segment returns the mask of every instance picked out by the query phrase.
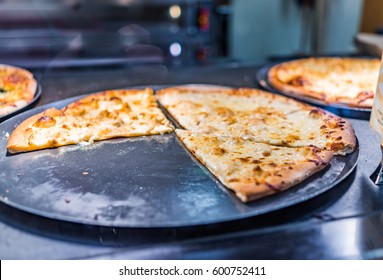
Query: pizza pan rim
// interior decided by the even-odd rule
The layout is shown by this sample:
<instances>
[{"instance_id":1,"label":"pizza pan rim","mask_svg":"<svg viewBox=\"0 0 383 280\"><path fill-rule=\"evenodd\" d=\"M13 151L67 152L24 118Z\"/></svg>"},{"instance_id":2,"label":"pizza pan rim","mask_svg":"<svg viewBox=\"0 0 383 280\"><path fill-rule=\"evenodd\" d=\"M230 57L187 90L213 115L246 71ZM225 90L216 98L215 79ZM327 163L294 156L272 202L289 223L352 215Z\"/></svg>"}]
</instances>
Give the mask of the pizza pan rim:
<instances>
[{"instance_id":1,"label":"pizza pan rim","mask_svg":"<svg viewBox=\"0 0 383 280\"><path fill-rule=\"evenodd\" d=\"M357 165L359 157L359 144L356 150L351 154L341 158L345 163L344 168L338 173L338 177L332 182L317 189L308 195L298 197L292 200L274 207L269 208L264 211L251 211L252 207L256 209L257 201L246 204L236 201L237 205L243 205L244 209L251 209L246 213L233 213L233 215L224 218L201 221L184 221L184 223L168 221L164 223L151 223L146 222L126 223L122 222L112 223L86 218L88 219L63 215L52 212L40 211L40 210L25 206L0 195L0 202L17 209L35 215L51 219L67 222L96 226L116 227L127 228L181 228L199 226L206 226L216 224L228 223L255 217L270 213L305 202L318 196L333 188L350 175ZM0 136L3 129L3 139L0 138L0 143L6 141L4 134L4 128L9 127L13 127L27 117L37 113L50 107L55 107L59 108L90 94L85 94L57 101L37 107L17 115L0 124ZM210 174L212 181L224 192L229 192L228 199L235 200L238 199L219 182ZM172 86L182 86L181 84L177 85L146 85L131 87L128 88L136 88L151 87L155 90ZM287 191L264 199L273 201L276 196L284 195L285 193L290 192L299 187L295 187ZM211 84L200 84L203 86L215 86ZM2 161L2 157L6 157L5 154L0 157L0 164ZM199 168L204 169L203 165L199 163Z\"/></svg>"}]
</instances>

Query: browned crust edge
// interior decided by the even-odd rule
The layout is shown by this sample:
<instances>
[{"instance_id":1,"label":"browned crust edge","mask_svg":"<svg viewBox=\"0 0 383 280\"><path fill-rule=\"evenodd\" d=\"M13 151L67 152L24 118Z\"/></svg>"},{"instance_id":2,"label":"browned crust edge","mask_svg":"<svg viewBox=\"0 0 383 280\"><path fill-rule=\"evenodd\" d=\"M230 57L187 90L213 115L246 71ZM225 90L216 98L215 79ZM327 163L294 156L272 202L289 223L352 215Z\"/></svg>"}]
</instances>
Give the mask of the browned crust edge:
<instances>
[{"instance_id":1,"label":"browned crust edge","mask_svg":"<svg viewBox=\"0 0 383 280\"><path fill-rule=\"evenodd\" d=\"M12 133L9 138L7 145L7 151L10 153L16 153L43 149L47 148L56 147L51 143L46 144L48 145L42 146L29 145L29 139L30 135L28 132L28 128L32 127L35 122L39 119L44 116L56 116L62 113L61 111L54 108L50 108L40 113L35 115L28 118L18 125Z\"/></svg>"},{"instance_id":2,"label":"browned crust edge","mask_svg":"<svg viewBox=\"0 0 383 280\"><path fill-rule=\"evenodd\" d=\"M293 187L325 168L333 157L333 153L331 152L323 150L315 154L322 159L320 163L307 161L296 164L290 169L286 169L278 170L278 173L282 176L273 176L268 178L266 182L259 183L259 185L255 185L255 182L247 183L249 182L237 182L233 183L229 182L225 182L223 176L220 176L220 180L224 182L227 187L235 192L238 197L244 202L249 202L271 195L275 194Z\"/></svg>"},{"instance_id":3,"label":"browned crust edge","mask_svg":"<svg viewBox=\"0 0 383 280\"><path fill-rule=\"evenodd\" d=\"M278 71L283 68L288 67L288 63L282 63L271 68L268 73L268 80L271 86L282 93L295 95L300 96L306 96L314 98L319 100L325 103L329 103L332 101L328 99L328 98L324 92L317 92L305 89L301 87L292 86L284 83L279 80L278 75Z\"/></svg>"},{"instance_id":4,"label":"browned crust edge","mask_svg":"<svg viewBox=\"0 0 383 280\"><path fill-rule=\"evenodd\" d=\"M323 110L323 114L328 117L324 119L324 121L327 127L324 133L329 136L329 141L327 142L329 146L328 149L336 154L340 155L344 155L352 153L357 147L357 142L355 132L352 126L351 122L332 113Z\"/></svg>"}]
</instances>

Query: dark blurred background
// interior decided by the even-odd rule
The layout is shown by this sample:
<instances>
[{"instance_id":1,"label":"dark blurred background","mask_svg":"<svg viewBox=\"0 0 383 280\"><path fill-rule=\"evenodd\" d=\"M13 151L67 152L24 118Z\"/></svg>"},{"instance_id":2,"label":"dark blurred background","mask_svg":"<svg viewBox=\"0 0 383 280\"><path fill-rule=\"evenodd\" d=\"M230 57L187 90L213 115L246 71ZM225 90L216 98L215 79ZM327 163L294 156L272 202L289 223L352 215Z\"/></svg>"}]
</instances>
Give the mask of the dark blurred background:
<instances>
[{"instance_id":1,"label":"dark blurred background","mask_svg":"<svg viewBox=\"0 0 383 280\"><path fill-rule=\"evenodd\" d=\"M356 54L364 50L354 43L356 36L361 33L378 34L383 32L383 1L378 0L177 0L20 0L0 0L0 63L12 64L26 67L45 67L134 64L141 63L161 63L178 66L208 64L224 61L249 61L261 63L275 59L312 55L343 55Z\"/></svg>"}]
</instances>

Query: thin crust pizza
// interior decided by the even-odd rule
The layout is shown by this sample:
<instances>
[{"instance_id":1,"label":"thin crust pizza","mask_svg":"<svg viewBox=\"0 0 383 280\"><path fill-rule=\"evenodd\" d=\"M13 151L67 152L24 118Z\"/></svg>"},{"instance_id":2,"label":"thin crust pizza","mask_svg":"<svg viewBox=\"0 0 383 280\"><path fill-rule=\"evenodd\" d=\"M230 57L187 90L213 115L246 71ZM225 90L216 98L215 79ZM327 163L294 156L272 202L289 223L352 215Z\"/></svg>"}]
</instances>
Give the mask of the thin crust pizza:
<instances>
[{"instance_id":1,"label":"thin crust pizza","mask_svg":"<svg viewBox=\"0 0 383 280\"><path fill-rule=\"evenodd\" d=\"M228 188L234 191L236 195L241 201L246 202L254 200L283 191L303 181L315 173L325 168L333 156L332 152L327 151L314 147L302 147L296 148L282 147L255 142L251 140L238 137L228 137L181 130L177 129L176 132L178 136L188 149Z\"/></svg>"},{"instance_id":2,"label":"thin crust pizza","mask_svg":"<svg viewBox=\"0 0 383 280\"><path fill-rule=\"evenodd\" d=\"M61 109L51 108L29 118L16 127L9 139L7 147L9 153L24 152L67 145L119 137L141 136L153 134L162 134L174 131L174 127L157 105L156 98L184 130L180 129L176 131L178 137L191 152L228 188L234 191L241 201L248 202L291 188L326 167L334 155L345 155L354 151L356 147L356 139L350 122L326 111L282 96L255 89L234 89L218 87L182 86L159 90L154 97L152 89L132 90L112 90L90 95L68 105Z\"/></svg>"},{"instance_id":3,"label":"thin crust pizza","mask_svg":"<svg viewBox=\"0 0 383 280\"><path fill-rule=\"evenodd\" d=\"M377 81L379 71L380 61L376 59L347 58L331 57L323 57L321 58L311 58L295 60L275 65L268 71L268 79L271 86L283 93L291 93L297 95L312 97L326 103L333 103L342 104L354 107L367 108L372 107Z\"/></svg>"},{"instance_id":4,"label":"thin crust pizza","mask_svg":"<svg viewBox=\"0 0 383 280\"><path fill-rule=\"evenodd\" d=\"M298 102L292 99L255 89L229 89L208 87L204 88L188 86L163 89L157 93L157 98L162 106L166 109L184 130L176 130L177 136L198 160L203 164L228 188L234 191L237 197L244 202L252 201L293 187L326 167L334 155L345 155L354 151L356 147L356 138L350 122L324 110Z\"/></svg>"},{"instance_id":5,"label":"thin crust pizza","mask_svg":"<svg viewBox=\"0 0 383 280\"><path fill-rule=\"evenodd\" d=\"M24 69L7 65L0 64L0 116L4 116L13 112L20 108L24 107L32 101L36 92L37 87L37 83L34 78L32 73Z\"/></svg>"},{"instance_id":6,"label":"thin crust pizza","mask_svg":"<svg viewBox=\"0 0 383 280\"><path fill-rule=\"evenodd\" d=\"M158 107L151 88L140 90L111 90L90 95L71 104L61 109L51 108L29 118L16 127L9 139L7 147L9 153L13 153L24 152L86 142L91 143L94 141L120 137L128 137L168 133L174 130L172 125Z\"/></svg>"},{"instance_id":7,"label":"thin crust pizza","mask_svg":"<svg viewBox=\"0 0 383 280\"><path fill-rule=\"evenodd\" d=\"M326 111L294 100L289 98L256 89L239 89L176 87L160 90L156 95L159 101L170 113L182 127L187 130L219 135L239 137L257 142L280 146L295 147L313 146L343 155L352 152L356 145L356 140L352 126L348 120L338 117Z\"/></svg>"}]
</instances>

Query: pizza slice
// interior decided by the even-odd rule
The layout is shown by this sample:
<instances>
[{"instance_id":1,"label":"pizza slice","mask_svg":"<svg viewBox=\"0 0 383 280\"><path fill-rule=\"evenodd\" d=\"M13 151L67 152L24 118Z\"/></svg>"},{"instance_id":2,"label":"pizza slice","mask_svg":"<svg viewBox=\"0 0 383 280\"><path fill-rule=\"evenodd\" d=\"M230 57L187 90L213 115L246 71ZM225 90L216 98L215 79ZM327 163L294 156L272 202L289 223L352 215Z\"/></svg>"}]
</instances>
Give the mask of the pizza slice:
<instances>
[{"instance_id":1,"label":"pizza slice","mask_svg":"<svg viewBox=\"0 0 383 280\"><path fill-rule=\"evenodd\" d=\"M240 137L267 144L291 147L303 147L312 145L342 155L350 153L356 148L356 138L350 122L326 111L312 106L307 105L289 98L256 89L236 89L180 87L162 89L156 95L159 101L184 129L217 135Z\"/></svg>"},{"instance_id":2,"label":"pizza slice","mask_svg":"<svg viewBox=\"0 0 383 280\"><path fill-rule=\"evenodd\" d=\"M34 78L32 73L24 69L7 65L0 64L0 117L11 113L18 109L23 107L30 103L33 99L36 92L37 87L37 83Z\"/></svg>"},{"instance_id":3,"label":"pizza slice","mask_svg":"<svg viewBox=\"0 0 383 280\"><path fill-rule=\"evenodd\" d=\"M176 133L179 138L184 144L197 158L202 163L228 188L234 191L237 197L243 202L247 202L278 193L291 187L303 181L310 176L326 167L333 156L332 152L319 149L315 147L302 147L294 148L274 146L262 143L258 143L251 140L238 137L227 137L188 131L177 129Z\"/></svg>"},{"instance_id":4,"label":"pizza slice","mask_svg":"<svg viewBox=\"0 0 383 280\"><path fill-rule=\"evenodd\" d=\"M86 142L91 143L94 141L120 137L127 137L168 133L174 130L172 125L158 107L151 89L126 90L112 90L90 95L73 103L61 109L51 108L31 117L27 119L18 126L10 136L7 147L9 153L14 153L23 152Z\"/></svg>"}]
</instances>

